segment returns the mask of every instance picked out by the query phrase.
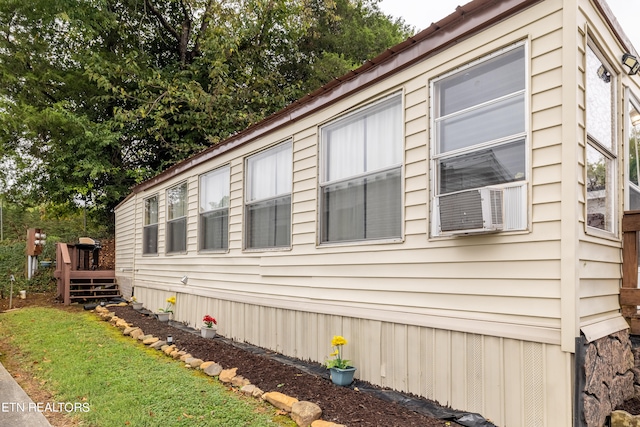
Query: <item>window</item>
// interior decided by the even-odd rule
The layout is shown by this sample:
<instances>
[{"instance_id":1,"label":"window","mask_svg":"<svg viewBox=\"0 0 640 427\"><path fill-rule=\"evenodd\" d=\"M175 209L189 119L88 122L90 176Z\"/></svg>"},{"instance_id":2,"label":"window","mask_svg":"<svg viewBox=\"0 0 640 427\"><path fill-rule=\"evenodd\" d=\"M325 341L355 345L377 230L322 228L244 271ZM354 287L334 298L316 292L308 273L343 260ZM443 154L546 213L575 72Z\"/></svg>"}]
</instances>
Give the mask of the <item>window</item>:
<instances>
[{"instance_id":1,"label":"window","mask_svg":"<svg viewBox=\"0 0 640 427\"><path fill-rule=\"evenodd\" d=\"M167 224L166 249L167 253L186 252L187 207L187 184L185 182L167 190Z\"/></svg>"},{"instance_id":2,"label":"window","mask_svg":"<svg viewBox=\"0 0 640 427\"><path fill-rule=\"evenodd\" d=\"M402 207L401 177L403 132L401 95L396 95L321 127L320 225L321 243L400 238Z\"/></svg>"},{"instance_id":3,"label":"window","mask_svg":"<svg viewBox=\"0 0 640 427\"><path fill-rule=\"evenodd\" d=\"M247 186L245 213L245 228L246 232L245 241L245 248L252 249L290 247L291 236L291 199L292 177L292 142L287 142L247 158L247 174L246 178Z\"/></svg>"},{"instance_id":4,"label":"window","mask_svg":"<svg viewBox=\"0 0 640 427\"><path fill-rule=\"evenodd\" d=\"M200 216L200 250L216 250L220 251L228 249L228 227L229 205L230 179L230 168L227 166L205 174L200 177L200 204L199 208Z\"/></svg>"},{"instance_id":5,"label":"window","mask_svg":"<svg viewBox=\"0 0 640 427\"><path fill-rule=\"evenodd\" d=\"M612 67L589 45L586 52L586 117L587 139L586 156L587 226L613 233L615 225L614 217L615 195L615 171L616 155L615 132L615 79L611 72Z\"/></svg>"},{"instance_id":6,"label":"window","mask_svg":"<svg viewBox=\"0 0 640 427\"><path fill-rule=\"evenodd\" d=\"M640 210L640 168L639 157L640 147L637 146L640 141L640 103L633 97L631 97L628 106L628 125L627 127L628 131L627 136L628 144L628 195L629 199L627 204L628 210Z\"/></svg>"},{"instance_id":7,"label":"window","mask_svg":"<svg viewBox=\"0 0 640 427\"><path fill-rule=\"evenodd\" d=\"M525 104L526 75L524 46L519 46L437 81L434 86L435 137L436 141L434 157L436 163L437 179L436 195L518 181L526 179Z\"/></svg>"},{"instance_id":8,"label":"window","mask_svg":"<svg viewBox=\"0 0 640 427\"><path fill-rule=\"evenodd\" d=\"M158 236L158 196L153 196L144 200L144 214L143 237L143 254L157 254Z\"/></svg>"},{"instance_id":9,"label":"window","mask_svg":"<svg viewBox=\"0 0 640 427\"><path fill-rule=\"evenodd\" d=\"M460 224L447 226L447 231L466 228L464 215L471 209L475 211L477 206L470 206L462 202L468 194L479 194L475 191L490 186L498 186L505 189L503 196L504 212L500 211L496 221L502 224L500 230L517 230L526 228L526 192L524 185L527 178L526 101L527 77L525 44L518 44L497 52L432 82L433 140L432 150L433 192L435 196L433 230L435 235L441 235L441 207L449 215L460 215ZM441 204L441 196L461 192L448 197L446 206ZM484 213L479 217L482 223Z\"/></svg>"}]
</instances>

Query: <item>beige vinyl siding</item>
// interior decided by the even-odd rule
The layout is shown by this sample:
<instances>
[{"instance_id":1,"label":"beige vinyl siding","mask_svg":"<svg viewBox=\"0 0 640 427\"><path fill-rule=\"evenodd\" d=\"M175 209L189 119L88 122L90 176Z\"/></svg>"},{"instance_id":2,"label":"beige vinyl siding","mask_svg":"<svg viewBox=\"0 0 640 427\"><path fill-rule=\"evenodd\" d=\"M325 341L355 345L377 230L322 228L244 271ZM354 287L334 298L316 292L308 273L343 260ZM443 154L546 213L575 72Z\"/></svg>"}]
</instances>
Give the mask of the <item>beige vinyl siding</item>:
<instances>
[{"instance_id":1,"label":"beige vinyl siding","mask_svg":"<svg viewBox=\"0 0 640 427\"><path fill-rule=\"evenodd\" d=\"M316 145L317 137L313 128L295 135L293 146L293 173L292 190L293 194L314 194L314 197L292 197L292 247L298 249L305 245L312 247L316 242L316 211L317 177L317 149Z\"/></svg>"},{"instance_id":2,"label":"beige vinyl siding","mask_svg":"<svg viewBox=\"0 0 640 427\"><path fill-rule=\"evenodd\" d=\"M582 241L580 247L580 286L579 290L580 306L580 316L582 322L593 323L595 316L601 316L606 319L619 312L619 293L621 274L620 255L621 251L619 247L609 247L586 241ZM597 244L598 254L594 254L594 248Z\"/></svg>"},{"instance_id":3,"label":"beige vinyl siding","mask_svg":"<svg viewBox=\"0 0 640 427\"><path fill-rule=\"evenodd\" d=\"M166 237L165 237L167 213L166 211L167 207L166 198L166 188L162 188L157 192L158 198L158 255L144 258L147 262L158 259L158 256L164 256L166 255ZM144 204L141 204L138 211L143 214L144 212ZM136 241L137 245L141 245L141 241ZM136 230L140 230L141 224ZM171 184L175 186L175 183Z\"/></svg>"},{"instance_id":4,"label":"beige vinyl siding","mask_svg":"<svg viewBox=\"0 0 640 427\"><path fill-rule=\"evenodd\" d=\"M420 240L425 239L428 235L428 228L429 224L426 215L428 211L428 199L429 195L428 188L429 177L428 146L424 141L428 141L428 102L426 97L428 93L427 78L413 80L406 85L405 101L405 150L404 173L405 180L404 187L405 200L404 205L404 231L405 239L418 235Z\"/></svg>"},{"instance_id":5,"label":"beige vinyl siding","mask_svg":"<svg viewBox=\"0 0 640 427\"><path fill-rule=\"evenodd\" d=\"M115 210L115 221L116 225L115 234L115 239L117 243L117 249L115 252L115 273L122 295L126 297L131 297L136 255L136 239L135 218L136 196L132 195L118 206Z\"/></svg>"},{"instance_id":6,"label":"beige vinyl siding","mask_svg":"<svg viewBox=\"0 0 640 427\"><path fill-rule=\"evenodd\" d=\"M241 250L243 246L242 239L242 234L243 200L244 194L243 189L244 169L242 159L236 159L231 163L230 192L229 219L229 231L230 235L229 250Z\"/></svg>"},{"instance_id":7,"label":"beige vinyl siding","mask_svg":"<svg viewBox=\"0 0 640 427\"><path fill-rule=\"evenodd\" d=\"M187 244L186 243L187 253L194 253L198 251L199 209L199 176L194 175L189 177L187 184Z\"/></svg>"},{"instance_id":8,"label":"beige vinyl siding","mask_svg":"<svg viewBox=\"0 0 640 427\"><path fill-rule=\"evenodd\" d=\"M130 270L134 268L135 248L135 238L136 234L135 225L135 215L136 197L134 195L122 203L115 211L117 226L115 232L115 236L118 243L118 250L115 255L115 266L117 270Z\"/></svg>"}]
</instances>

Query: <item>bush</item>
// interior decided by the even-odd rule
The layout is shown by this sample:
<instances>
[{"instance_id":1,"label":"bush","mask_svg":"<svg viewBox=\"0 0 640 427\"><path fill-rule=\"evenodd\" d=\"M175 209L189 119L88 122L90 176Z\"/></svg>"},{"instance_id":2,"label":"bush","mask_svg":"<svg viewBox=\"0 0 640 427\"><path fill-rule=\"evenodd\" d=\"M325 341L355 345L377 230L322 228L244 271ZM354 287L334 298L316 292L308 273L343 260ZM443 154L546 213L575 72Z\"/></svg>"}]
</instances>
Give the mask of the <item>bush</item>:
<instances>
[{"instance_id":1,"label":"bush","mask_svg":"<svg viewBox=\"0 0 640 427\"><path fill-rule=\"evenodd\" d=\"M25 244L24 242L16 242L18 243L0 245L0 297L8 297L11 284L11 275L15 277L16 282L14 282L14 292L22 284L21 282L24 278L24 273L26 265Z\"/></svg>"},{"instance_id":2,"label":"bush","mask_svg":"<svg viewBox=\"0 0 640 427\"><path fill-rule=\"evenodd\" d=\"M16 277L20 276L24 276L26 265L26 242L16 242L14 243L0 245L0 281L8 279L11 274L15 275Z\"/></svg>"},{"instance_id":3,"label":"bush","mask_svg":"<svg viewBox=\"0 0 640 427\"><path fill-rule=\"evenodd\" d=\"M54 289L56 285L53 268L39 269L30 281L26 279L26 242L17 242L15 243L0 245L0 297L5 298L9 295L11 284L11 276L13 275L15 279L13 285L14 291L14 295L20 290L26 290L32 292L42 292ZM52 259L55 259L55 245L48 242L45 248L45 252L51 251L50 247L53 247L53 255Z\"/></svg>"}]
</instances>

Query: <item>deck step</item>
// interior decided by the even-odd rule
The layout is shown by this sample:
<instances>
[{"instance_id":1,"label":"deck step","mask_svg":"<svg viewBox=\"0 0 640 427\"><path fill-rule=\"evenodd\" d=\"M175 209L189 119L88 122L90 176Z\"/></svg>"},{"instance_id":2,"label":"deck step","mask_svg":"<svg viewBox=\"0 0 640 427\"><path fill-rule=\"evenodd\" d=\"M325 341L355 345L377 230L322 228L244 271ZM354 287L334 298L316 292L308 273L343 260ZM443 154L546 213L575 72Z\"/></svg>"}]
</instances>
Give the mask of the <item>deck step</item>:
<instances>
[{"instance_id":1,"label":"deck step","mask_svg":"<svg viewBox=\"0 0 640 427\"><path fill-rule=\"evenodd\" d=\"M94 278L77 278L71 279L69 286L69 294L70 300L76 301L80 300L85 301L102 300L121 297L122 296L117 282L115 277L98 277Z\"/></svg>"},{"instance_id":2,"label":"deck step","mask_svg":"<svg viewBox=\"0 0 640 427\"><path fill-rule=\"evenodd\" d=\"M89 293L93 292L98 293L118 293L119 290L116 288L94 288L90 289L70 289L70 294L74 294Z\"/></svg>"},{"instance_id":3,"label":"deck step","mask_svg":"<svg viewBox=\"0 0 640 427\"><path fill-rule=\"evenodd\" d=\"M100 300L104 299L121 298L121 294L117 293L119 294L105 294L98 296L73 296L75 295L70 296L71 301L72 300L94 300L98 299Z\"/></svg>"}]
</instances>

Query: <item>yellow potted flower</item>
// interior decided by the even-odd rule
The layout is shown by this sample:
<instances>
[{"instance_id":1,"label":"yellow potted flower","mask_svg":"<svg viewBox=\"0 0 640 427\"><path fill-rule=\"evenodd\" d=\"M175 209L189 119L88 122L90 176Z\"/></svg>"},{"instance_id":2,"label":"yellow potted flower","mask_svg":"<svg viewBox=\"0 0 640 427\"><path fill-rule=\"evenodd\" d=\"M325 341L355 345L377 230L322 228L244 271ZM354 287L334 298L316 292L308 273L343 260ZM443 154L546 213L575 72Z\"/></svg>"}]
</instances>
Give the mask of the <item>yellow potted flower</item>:
<instances>
[{"instance_id":1,"label":"yellow potted flower","mask_svg":"<svg viewBox=\"0 0 640 427\"><path fill-rule=\"evenodd\" d=\"M173 312L172 308L175 304L176 302L176 298L177 297L174 296L167 298L166 301L168 304L166 308L159 308L157 313L156 314L157 319L164 322L168 321L170 316Z\"/></svg>"},{"instance_id":2,"label":"yellow potted flower","mask_svg":"<svg viewBox=\"0 0 640 427\"><path fill-rule=\"evenodd\" d=\"M341 336L334 336L331 342L331 346L335 349L329 356L334 358L326 360L326 367L331 371L331 379L334 384L342 386L347 386L353 382L353 379L356 368L350 365L350 361L342 357L342 347L347 344L347 340Z\"/></svg>"}]
</instances>

